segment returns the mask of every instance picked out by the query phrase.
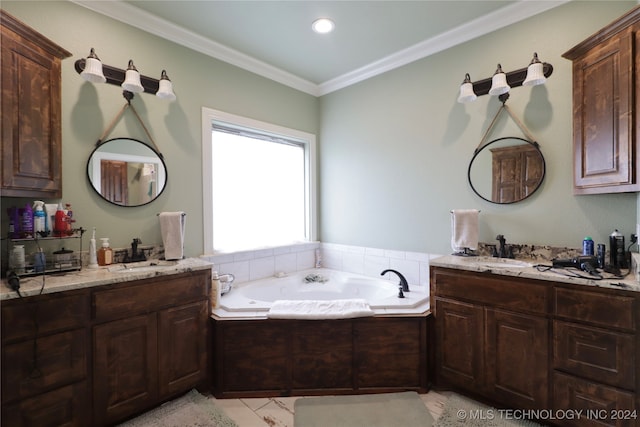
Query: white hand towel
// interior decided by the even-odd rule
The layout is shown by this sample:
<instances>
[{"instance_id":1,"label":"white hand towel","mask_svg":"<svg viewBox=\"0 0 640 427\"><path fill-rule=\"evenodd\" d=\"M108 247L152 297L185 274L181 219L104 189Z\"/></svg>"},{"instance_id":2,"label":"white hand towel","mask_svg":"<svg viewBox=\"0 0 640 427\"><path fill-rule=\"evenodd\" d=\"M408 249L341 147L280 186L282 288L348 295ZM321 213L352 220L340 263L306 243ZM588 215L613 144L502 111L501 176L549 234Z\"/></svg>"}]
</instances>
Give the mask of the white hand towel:
<instances>
[{"instance_id":1,"label":"white hand towel","mask_svg":"<svg viewBox=\"0 0 640 427\"><path fill-rule=\"evenodd\" d=\"M175 260L184 258L184 239L186 215L184 212L161 212L159 216L160 225L166 260Z\"/></svg>"},{"instance_id":2,"label":"white hand towel","mask_svg":"<svg viewBox=\"0 0 640 427\"><path fill-rule=\"evenodd\" d=\"M370 316L375 314L364 299L345 299L343 300L278 300L274 302L267 314L267 318L282 319L341 319Z\"/></svg>"},{"instance_id":3,"label":"white hand towel","mask_svg":"<svg viewBox=\"0 0 640 427\"><path fill-rule=\"evenodd\" d=\"M451 245L453 250L457 252L462 252L465 248L475 250L478 248L478 217L479 211L474 209L458 209L451 211L451 224L452 230Z\"/></svg>"}]
</instances>

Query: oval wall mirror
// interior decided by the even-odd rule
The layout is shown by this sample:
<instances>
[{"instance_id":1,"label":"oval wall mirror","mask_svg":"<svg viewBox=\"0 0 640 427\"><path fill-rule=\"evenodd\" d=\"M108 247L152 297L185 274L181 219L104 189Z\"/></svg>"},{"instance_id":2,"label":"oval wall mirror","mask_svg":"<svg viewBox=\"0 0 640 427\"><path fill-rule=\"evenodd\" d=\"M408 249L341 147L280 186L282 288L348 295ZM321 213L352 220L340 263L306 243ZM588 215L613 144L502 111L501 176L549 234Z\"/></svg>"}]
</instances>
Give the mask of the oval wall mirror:
<instances>
[{"instance_id":1,"label":"oval wall mirror","mask_svg":"<svg viewBox=\"0 0 640 427\"><path fill-rule=\"evenodd\" d=\"M508 204L521 201L531 196L542 184L545 174L545 161L538 144L519 137L504 137L490 141L475 152L468 168L468 180L471 187L478 196L487 201L498 204Z\"/></svg>"},{"instance_id":2,"label":"oval wall mirror","mask_svg":"<svg viewBox=\"0 0 640 427\"><path fill-rule=\"evenodd\" d=\"M87 167L87 176L94 190L103 198L109 202L121 206L139 206L147 204L156 199L163 191L167 182L167 175L166 166L162 157L158 152L141 141L130 138L115 138L103 142L95 148L88 160Z\"/></svg>"}]
</instances>

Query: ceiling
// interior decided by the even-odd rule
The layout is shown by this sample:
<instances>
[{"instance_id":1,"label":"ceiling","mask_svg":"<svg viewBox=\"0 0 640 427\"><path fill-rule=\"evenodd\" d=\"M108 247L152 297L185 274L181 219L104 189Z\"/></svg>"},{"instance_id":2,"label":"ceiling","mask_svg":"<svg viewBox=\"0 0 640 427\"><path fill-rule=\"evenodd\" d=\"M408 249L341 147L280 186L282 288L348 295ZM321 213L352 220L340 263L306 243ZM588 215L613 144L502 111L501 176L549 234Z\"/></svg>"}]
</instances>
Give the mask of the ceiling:
<instances>
[{"instance_id":1,"label":"ceiling","mask_svg":"<svg viewBox=\"0 0 640 427\"><path fill-rule=\"evenodd\" d=\"M482 0L344 1L251 1L119 0L115 1L71 0L78 4L115 19L315 96L326 94L430 55L558 6L570 0L537 1L533 0L508 0L486 1ZM311 31L311 22L320 17L332 18L336 27L332 33L323 35Z\"/></svg>"}]
</instances>

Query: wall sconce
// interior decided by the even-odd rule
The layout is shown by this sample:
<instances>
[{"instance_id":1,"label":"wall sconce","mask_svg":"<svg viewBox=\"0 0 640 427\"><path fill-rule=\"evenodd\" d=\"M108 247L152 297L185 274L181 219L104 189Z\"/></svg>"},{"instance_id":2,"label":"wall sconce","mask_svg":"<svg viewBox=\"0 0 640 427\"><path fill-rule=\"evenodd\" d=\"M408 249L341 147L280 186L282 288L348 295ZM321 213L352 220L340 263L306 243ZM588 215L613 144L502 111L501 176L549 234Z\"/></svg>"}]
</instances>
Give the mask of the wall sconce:
<instances>
[{"instance_id":1,"label":"wall sconce","mask_svg":"<svg viewBox=\"0 0 640 427\"><path fill-rule=\"evenodd\" d=\"M458 98L458 102L463 103L471 102L476 100L477 96L474 92L472 83L470 79L470 75L467 73L463 82L460 87L460 93Z\"/></svg>"},{"instance_id":2,"label":"wall sconce","mask_svg":"<svg viewBox=\"0 0 640 427\"><path fill-rule=\"evenodd\" d=\"M496 96L496 94L503 103L508 99L510 89L521 86L531 86L544 84L553 71L553 66L545 62L541 62L538 58L537 53L534 53L533 59L527 68L523 68L507 73L503 72L500 63L493 77L474 82L467 81L467 77L463 82L460 89L460 94L458 98L458 102L463 103L472 102L479 96L488 94ZM464 85L471 84L471 87ZM467 73L465 77L470 76ZM474 98L471 94L476 95ZM463 97L463 89L465 95Z\"/></svg>"},{"instance_id":3,"label":"wall sconce","mask_svg":"<svg viewBox=\"0 0 640 427\"><path fill-rule=\"evenodd\" d=\"M141 75L135 67L132 60L129 60L127 70L121 69L107 65L102 64L100 60L92 47L88 58L81 58L75 62L75 69L85 80L97 83L105 83L121 86L124 91L123 96L129 101L133 98L133 94L144 92L154 94L163 99L176 100L171 81L168 78L164 69L160 80Z\"/></svg>"}]
</instances>

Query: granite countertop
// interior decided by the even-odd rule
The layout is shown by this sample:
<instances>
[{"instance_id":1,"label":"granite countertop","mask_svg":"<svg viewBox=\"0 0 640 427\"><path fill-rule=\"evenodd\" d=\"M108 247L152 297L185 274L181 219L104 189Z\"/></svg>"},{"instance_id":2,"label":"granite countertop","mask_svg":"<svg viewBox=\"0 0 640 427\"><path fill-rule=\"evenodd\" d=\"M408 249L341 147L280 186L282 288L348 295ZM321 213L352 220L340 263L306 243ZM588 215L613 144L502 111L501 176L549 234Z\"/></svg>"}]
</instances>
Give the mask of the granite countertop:
<instances>
[{"instance_id":1,"label":"granite countertop","mask_svg":"<svg viewBox=\"0 0 640 427\"><path fill-rule=\"evenodd\" d=\"M211 269L212 263L196 258L188 258L183 260L173 261L150 260L145 262L126 264L116 264L95 269L84 268L78 271L40 276L24 277L20 279L20 292L23 297L39 295L42 288L42 294L47 294L91 287L107 285L167 275L172 275L197 270ZM4 279L0 288L0 300L19 298L17 292L11 290L6 279ZM44 288L42 287L44 279Z\"/></svg>"},{"instance_id":2,"label":"granite countertop","mask_svg":"<svg viewBox=\"0 0 640 427\"><path fill-rule=\"evenodd\" d=\"M640 292L640 284L632 272L621 279L607 273L602 273L603 279L599 280L589 277L588 273L573 268L557 269L549 269L552 265L551 261L542 262L538 260L516 259L506 259L487 257L468 257L448 255L430 260L430 266L440 267L477 272L483 272L501 275L573 284ZM535 266L547 266L545 268ZM574 277L578 274L582 277Z\"/></svg>"}]
</instances>

